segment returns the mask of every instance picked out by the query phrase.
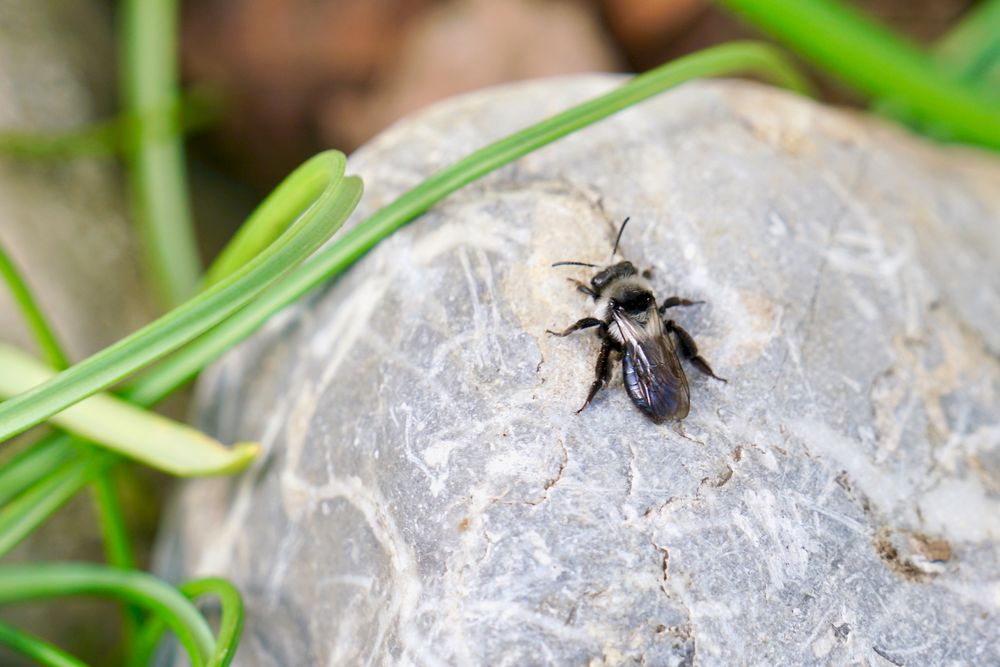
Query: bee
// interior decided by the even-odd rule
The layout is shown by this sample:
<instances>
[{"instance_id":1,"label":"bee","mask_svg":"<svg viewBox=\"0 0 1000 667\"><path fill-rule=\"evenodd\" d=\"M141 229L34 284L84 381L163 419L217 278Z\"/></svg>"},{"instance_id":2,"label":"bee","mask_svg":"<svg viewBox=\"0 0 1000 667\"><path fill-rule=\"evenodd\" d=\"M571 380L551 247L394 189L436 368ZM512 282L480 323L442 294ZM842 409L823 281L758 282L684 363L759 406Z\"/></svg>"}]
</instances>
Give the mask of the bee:
<instances>
[{"instance_id":1,"label":"bee","mask_svg":"<svg viewBox=\"0 0 1000 667\"><path fill-rule=\"evenodd\" d=\"M583 329L596 328L601 341L601 348L597 360L594 379L586 399L578 414L589 405L600 389L607 384L612 370L612 354L621 359L625 388L632 402L656 424L670 419L681 420L689 414L690 394L687 380L678 358L677 350L702 373L723 382L728 382L715 374L706 360L700 356L694 339L673 320L663 321L662 317L669 308L691 306L703 303L674 296L667 298L659 306L648 280L649 271L640 274L630 261L622 261L603 267L585 262L565 261L552 266L581 266L600 269L591 279L589 285L573 279L579 291L591 297L595 304L592 316L582 318L561 332L547 330L548 334L562 337ZM619 229L611 255L613 261L629 218L626 218ZM676 335L677 347L671 337Z\"/></svg>"}]
</instances>

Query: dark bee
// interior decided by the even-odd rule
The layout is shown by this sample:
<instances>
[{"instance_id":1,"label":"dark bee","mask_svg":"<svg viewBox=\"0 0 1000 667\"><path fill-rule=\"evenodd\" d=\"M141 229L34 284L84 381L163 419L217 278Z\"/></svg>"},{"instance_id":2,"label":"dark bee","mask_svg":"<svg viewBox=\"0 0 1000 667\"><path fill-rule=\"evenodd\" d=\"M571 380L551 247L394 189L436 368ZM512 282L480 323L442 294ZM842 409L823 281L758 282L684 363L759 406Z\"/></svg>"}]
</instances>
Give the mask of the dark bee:
<instances>
[{"instance_id":1,"label":"dark bee","mask_svg":"<svg viewBox=\"0 0 1000 667\"><path fill-rule=\"evenodd\" d=\"M581 319L562 332L546 331L551 335L566 336L578 330L596 327L602 343L596 366L595 379L580 412L588 405L610 377L612 352L622 359L624 385L633 403L655 423L661 423L669 419L684 419L689 412L690 398L687 380L680 363L671 335L676 336L681 355L687 359L701 372L723 382L699 354L696 343L689 334L672 320L663 321L661 317L668 308L704 303L671 296L658 306L650 284L629 261L622 261L602 268L591 280L589 285L571 279L579 290L593 299L596 304L592 316ZM625 218L619 230L612 253L613 259L629 218ZM601 268L597 265L581 262L558 262L552 266L572 265Z\"/></svg>"}]
</instances>

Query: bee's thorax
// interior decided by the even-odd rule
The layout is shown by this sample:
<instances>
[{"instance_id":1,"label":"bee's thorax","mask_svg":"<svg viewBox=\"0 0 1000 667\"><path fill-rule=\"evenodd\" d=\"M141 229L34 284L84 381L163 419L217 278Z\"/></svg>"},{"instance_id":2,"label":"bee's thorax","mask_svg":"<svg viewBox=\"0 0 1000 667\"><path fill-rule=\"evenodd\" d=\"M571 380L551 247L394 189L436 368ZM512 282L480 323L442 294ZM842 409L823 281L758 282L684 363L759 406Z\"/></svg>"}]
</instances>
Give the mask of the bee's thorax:
<instances>
[{"instance_id":1,"label":"bee's thorax","mask_svg":"<svg viewBox=\"0 0 1000 667\"><path fill-rule=\"evenodd\" d=\"M612 280L596 295L593 316L609 324L608 333L620 343L624 342L622 334L614 319L616 313L644 326L648 323L656 307L655 296L647 280L636 273Z\"/></svg>"}]
</instances>

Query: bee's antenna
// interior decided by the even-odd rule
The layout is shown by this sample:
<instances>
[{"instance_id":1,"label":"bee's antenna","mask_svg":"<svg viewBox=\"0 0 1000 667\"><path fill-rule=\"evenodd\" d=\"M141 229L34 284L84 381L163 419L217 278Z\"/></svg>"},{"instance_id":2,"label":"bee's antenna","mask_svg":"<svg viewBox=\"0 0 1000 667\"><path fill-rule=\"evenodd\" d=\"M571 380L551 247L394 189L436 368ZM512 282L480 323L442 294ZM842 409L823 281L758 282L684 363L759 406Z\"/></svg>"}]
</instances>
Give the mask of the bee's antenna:
<instances>
[{"instance_id":1,"label":"bee's antenna","mask_svg":"<svg viewBox=\"0 0 1000 667\"><path fill-rule=\"evenodd\" d=\"M611 255L612 259L617 251L622 235L626 226L630 219L630 217L626 217L621 226L618 233Z\"/></svg>"},{"instance_id":2,"label":"bee's antenna","mask_svg":"<svg viewBox=\"0 0 1000 667\"><path fill-rule=\"evenodd\" d=\"M587 263L572 261L563 261L552 264L552 267L563 266L568 265L589 267L592 268L600 268L596 265Z\"/></svg>"}]
</instances>

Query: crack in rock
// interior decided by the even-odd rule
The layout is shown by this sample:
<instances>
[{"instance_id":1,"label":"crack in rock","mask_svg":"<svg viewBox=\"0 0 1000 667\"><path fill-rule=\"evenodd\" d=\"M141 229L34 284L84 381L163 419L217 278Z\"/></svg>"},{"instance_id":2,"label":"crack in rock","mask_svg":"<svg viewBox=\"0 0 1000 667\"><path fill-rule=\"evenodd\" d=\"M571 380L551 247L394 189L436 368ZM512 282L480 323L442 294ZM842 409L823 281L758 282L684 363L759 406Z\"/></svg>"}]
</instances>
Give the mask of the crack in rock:
<instances>
[{"instance_id":1,"label":"crack in rock","mask_svg":"<svg viewBox=\"0 0 1000 667\"><path fill-rule=\"evenodd\" d=\"M887 652L877 646L873 645L872 648L875 653L885 660L889 662L898 667L904 667L904 663L889 656Z\"/></svg>"},{"instance_id":2,"label":"crack in rock","mask_svg":"<svg viewBox=\"0 0 1000 667\"><path fill-rule=\"evenodd\" d=\"M714 478L706 477L701 480L701 485L708 485L716 488L720 488L730 481L734 473L733 468L729 465L724 463L725 469L724 471Z\"/></svg>"},{"instance_id":3,"label":"crack in rock","mask_svg":"<svg viewBox=\"0 0 1000 667\"><path fill-rule=\"evenodd\" d=\"M566 467L568 464L568 450L561 439L559 442L563 453L563 457L560 463L556 476L546 481L544 488L546 492L556 485L561 479Z\"/></svg>"},{"instance_id":4,"label":"crack in rock","mask_svg":"<svg viewBox=\"0 0 1000 667\"><path fill-rule=\"evenodd\" d=\"M662 554L661 561L661 569L660 586L661 590L668 598L672 598L669 588L670 575L669 566L669 551L667 547L657 544L652 538L650 542L654 548Z\"/></svg>"}]
</instances>

